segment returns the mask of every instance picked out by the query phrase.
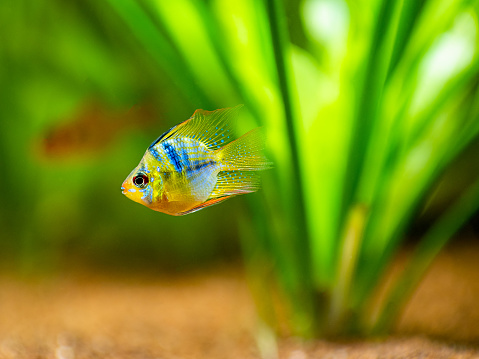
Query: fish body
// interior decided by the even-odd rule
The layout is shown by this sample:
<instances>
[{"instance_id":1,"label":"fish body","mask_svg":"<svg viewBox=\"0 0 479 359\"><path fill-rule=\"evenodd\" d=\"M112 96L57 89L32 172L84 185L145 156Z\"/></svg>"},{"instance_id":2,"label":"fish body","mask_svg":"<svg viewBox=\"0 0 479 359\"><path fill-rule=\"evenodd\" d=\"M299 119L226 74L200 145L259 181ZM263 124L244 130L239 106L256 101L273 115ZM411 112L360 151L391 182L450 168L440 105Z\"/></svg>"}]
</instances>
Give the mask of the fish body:
<instances>
[{"instance_id":1,"label":"fish body","mask_svg":"<svg viewBox=\"0 0 479 359\"><path fill-rule=\"evenodd\" d=\"M256 191L259 187L259 177L256 171L267 169L271 166L262 153L264 143L263 136L259 127L234 140L232 125L240 106L212 111L196 110L192 117L167 131L149 146L139 164L123 182L122 191L127 197L154 210L172 215L184 215L221 202L233 196Z\"/></svg>"}]
</instances>

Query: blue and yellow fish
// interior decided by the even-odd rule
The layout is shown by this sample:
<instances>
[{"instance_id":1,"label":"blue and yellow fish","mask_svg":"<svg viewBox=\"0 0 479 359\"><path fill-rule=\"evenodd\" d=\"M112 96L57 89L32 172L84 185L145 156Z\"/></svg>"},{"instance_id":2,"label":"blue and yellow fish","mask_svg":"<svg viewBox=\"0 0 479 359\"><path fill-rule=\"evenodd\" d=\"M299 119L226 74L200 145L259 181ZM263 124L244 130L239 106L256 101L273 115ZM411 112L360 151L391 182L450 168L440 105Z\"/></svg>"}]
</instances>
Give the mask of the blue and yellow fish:
<instances>
[{"instance_id":1,"label":"blue and yellow fish","mask_svg":"<svg viewBox=\"0 0 479 359\"><path fill-rule=\"evenodd\" d=\"M158 138L149 146L139 164L130 174L122 184L122 192L129 198L154 210L176 216L188 214L218 203L237 195L254 192L259 188L260 179L256 171L268 169L271 165L262 153L264 145L263 135L259 127L234 140L232 125L242 105L213 111L196 110L191 118L173 127Z\"/></svg>"}]
</instances>

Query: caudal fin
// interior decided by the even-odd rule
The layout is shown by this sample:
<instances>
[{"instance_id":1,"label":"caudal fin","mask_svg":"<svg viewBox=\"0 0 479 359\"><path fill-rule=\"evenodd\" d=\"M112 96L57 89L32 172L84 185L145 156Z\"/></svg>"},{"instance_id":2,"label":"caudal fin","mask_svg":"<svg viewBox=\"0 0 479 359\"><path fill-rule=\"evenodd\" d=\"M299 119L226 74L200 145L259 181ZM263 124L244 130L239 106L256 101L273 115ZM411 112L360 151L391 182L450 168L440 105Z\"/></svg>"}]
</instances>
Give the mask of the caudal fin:
<instances>
[{"instance_id":1,"label":"caudal fin","mask_svg":"<svg viewBox=\"0 0 479 359\"><path fill-rule=\"evenodd\" d=\"M264 136L260 128L255 128L247 133L218 150L218 155L220 163L222 164L221 171L256 171L263 170L271 168L272 163L263 155L264 143Z\"/></svg>"}]
</instances>

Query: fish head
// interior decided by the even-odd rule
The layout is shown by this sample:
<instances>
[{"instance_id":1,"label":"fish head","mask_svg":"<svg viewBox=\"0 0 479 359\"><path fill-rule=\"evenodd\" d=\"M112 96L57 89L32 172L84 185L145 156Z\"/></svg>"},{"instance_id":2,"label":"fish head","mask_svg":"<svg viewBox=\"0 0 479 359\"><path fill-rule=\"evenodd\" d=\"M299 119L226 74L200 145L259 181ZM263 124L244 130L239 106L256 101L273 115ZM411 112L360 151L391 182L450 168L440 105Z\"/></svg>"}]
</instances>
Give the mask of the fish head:
<instances>
[{"instance_id":1,"label":"fish head","mask_svg":"<svg viewBox=\"0 0 479 359\"><path fill-rule=\"evenodd\" d=\"M128 176L122 184L121 190L124 195L130 199L145 206L150 207L154 201L155 195L155 191L159 191L159 188L155 188L154 183L155 178L146 161L143 158L140 163Z\"/></svg>"}]
</instances>

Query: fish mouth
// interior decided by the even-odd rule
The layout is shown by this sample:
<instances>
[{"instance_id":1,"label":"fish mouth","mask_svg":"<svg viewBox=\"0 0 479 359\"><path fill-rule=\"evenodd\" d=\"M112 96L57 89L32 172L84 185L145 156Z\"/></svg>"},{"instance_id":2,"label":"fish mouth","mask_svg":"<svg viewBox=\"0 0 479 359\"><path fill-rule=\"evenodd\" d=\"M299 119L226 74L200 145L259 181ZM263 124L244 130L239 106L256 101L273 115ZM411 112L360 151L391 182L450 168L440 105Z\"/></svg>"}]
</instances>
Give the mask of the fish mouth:
<instances>
[{"instance_id":1,"label":"fish mouth","mask_svg":"<svg viewBox=\"0 0 479 359\"><path fill-rule=\"evenodd\" d=\"M128 181L124 181L126 182L123 182L121 188L122 194L127 195L127 197L129 193L136 192L135 188L134 190L129 183L125 183Z\"/></svg>"}]
</instances>

